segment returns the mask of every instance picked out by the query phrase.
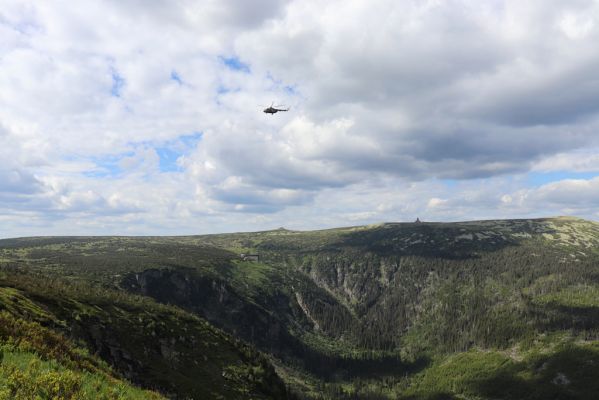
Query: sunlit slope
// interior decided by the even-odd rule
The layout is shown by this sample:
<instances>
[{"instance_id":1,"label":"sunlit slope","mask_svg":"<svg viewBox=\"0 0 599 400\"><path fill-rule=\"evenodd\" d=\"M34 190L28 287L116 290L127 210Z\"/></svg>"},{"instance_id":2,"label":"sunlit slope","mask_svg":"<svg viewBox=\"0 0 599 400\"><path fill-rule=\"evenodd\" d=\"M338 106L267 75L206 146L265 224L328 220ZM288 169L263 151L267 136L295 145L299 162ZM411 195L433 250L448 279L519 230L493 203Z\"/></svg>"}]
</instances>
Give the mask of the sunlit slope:
<instances>
[{"instance_id":1,"label":"sunlit slope","mask_svg":"<svg viewBox=\"0 0 599 400\"><path fill-rule=\"evenodd\" d=\"M73 398L106 399L164 399L158 393L141 390L121 378L104 362L99 358L90 354L85 350L63 336L34 322L29 322L6 311L0 311L0 399L17 399L52 398L69 399ZM37 306L29 302L15 290L3 288L0 292L3 301L21 301L19 307L28 308L33 311Z\"/></svg>"},{"instance_id":2,"label":"sunlit slope","mask_svg":"<svg viewBox=\"0 0 599 400\"><path fill-rule=\"evenodd\" d=\"M162 398L157 394L146 393L123 380L128 380L139 387L151 388L169 398L277 399L285 397L285 389L267 359L251 348L210 325L204 320L175 307L158 304L151 299L138 297L125 292L66 279L61 277L17 271L5 271L0 276L0 318L4 320L0 330L0 342L4 356L0 381L0 393L12 393L7 398L27 398L35 386L39 386L40 398L138 399ZM51 389L43 389L47 383Z\"/></svg>"}]
</instances>

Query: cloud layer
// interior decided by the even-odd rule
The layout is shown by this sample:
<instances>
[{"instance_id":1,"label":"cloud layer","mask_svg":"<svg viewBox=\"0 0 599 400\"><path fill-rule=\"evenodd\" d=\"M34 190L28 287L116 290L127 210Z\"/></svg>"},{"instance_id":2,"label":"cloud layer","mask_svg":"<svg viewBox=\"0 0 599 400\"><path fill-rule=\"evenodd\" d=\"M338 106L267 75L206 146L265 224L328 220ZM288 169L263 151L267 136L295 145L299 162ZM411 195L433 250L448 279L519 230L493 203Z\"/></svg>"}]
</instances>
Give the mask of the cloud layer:
<instances>
[{"instance_id":1,"label":"cloud layer","mask_svg":"<svg viewBox=\"0 0 599 400\"><path fill-rule=\"evenodd\" d=\"M310 0L212 1L89 1L73 3L3 0L0 19L0 236L51 234L163 234L265 229L274 227L309 228L420 218L445 220L573 214L597 220L599 191L599 82L596 72L599 68L599 3L591 0L561 1L332 1L325 3ZM260 111L273 102L290 106L292 111L269 116Z\"/></svg>"}]
</instances>

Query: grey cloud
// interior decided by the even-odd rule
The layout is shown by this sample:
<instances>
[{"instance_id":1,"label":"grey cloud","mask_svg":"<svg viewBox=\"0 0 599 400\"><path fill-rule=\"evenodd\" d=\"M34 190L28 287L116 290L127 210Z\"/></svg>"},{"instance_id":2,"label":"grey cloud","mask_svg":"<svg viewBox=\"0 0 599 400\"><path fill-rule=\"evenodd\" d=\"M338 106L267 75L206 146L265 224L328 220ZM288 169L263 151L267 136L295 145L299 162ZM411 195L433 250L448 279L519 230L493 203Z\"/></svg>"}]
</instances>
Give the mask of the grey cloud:
<instances>
[{"instance_id":1,"label":"grey cloud","mask_svg":"<svg viewBox=\"0 0 599 400\"><path fill-rule=\"evenodd\" d=\"M41 182L30 173L20 169L15 168L13 169L4 170L0 169L0 193L6 194L29 195L41 192L42 186Z\"/></svg>"},{"instance_id":2,"label":"grey cloud","mask_svg":"<svg viewBox=\"0 0 599 400\"><path fill-rule=\"evenodd\" d=\"M211 190L211 195L214 199L231 204L266 204L270 201L266 197L254 195L255 188L290 189L308 191L317 191L327 188L342 188L355 183L375 180L383 176L393 176L409 181L421 181L434 178L463 180L485 178L528 171L534 162L546 156L564 149L573 149L589 143L588 136L577 133L564 133L558 134L549 128L533 127L525 129L503 128L465 121L459 124L443 127L443 121L431 121L429 127L406 132L387 129L368 136L368 141L361 140L362 131L366 135L367 126L358 125L350 127L347 132L329 132L322 126L308 124L292 136L281 133L272 141L266 141L260 136L238 136L234 133L219 137L207 137L202 144L204 151L211 155L219 154L213 161L222 174L220 180L233 176L240 177L246 184L234 192L228 190ZM311 144L308 151L303 149L302 138ZM283 199L289 205L297 204L291 199ZM322 136L332 135L324 142L319 141ZM218 184L218 180L210 184Z\"/></svg>"},{"instance_id":3,"label":"grey cloud","mask_svg":"<svg viewBox=\"0 0 599 400\"><path fill-rule=\"evenodd\" d=\"M336 148L319 154L321 162L335 164L336 171L352 171L354 179L360 179L357 173L380 172L412 179L435 177L466 179L485 177L528 170L532 164L549 155L582 147L597 142L587 132L588 120L597 115L599 100L594 79L597 63L587 53L593 49L595 35L572 41L558 27L561 20L568 12L597 11L596 4L582 0L574 4L533 2L525 7L516 2L508 1L478 6L470 3L441 3L430 7L408 3L383 3L378 7L361 9L351 16L360 22L364 29L335 20L335 4L322 8L319 22L310 21L305 28L285 31L304 13L291 7L283 20L243 36L236 42L239 53L252 64L299 84L299 89L309 98L304 107L317 123L339 116L351 116L357 121L353 133L371 138L375 149L364 148L362 152L352 152L342 140ZM392 128L398 118L408 119L408 128ZM373 124L378 115L382 121ZM269 40L282 33L277 40Z\"/></svg>"},{"instance_id":4,"label":"grey cloud","mask_svg":"<svg viewBox=\"0 0 599 400\"><path fill-rule=\"evenodd\" d=\"M290 1L286 0L258 0L249 2L244 0L227 0L223 1L219 1L223 6L226 11L222 13L227 17L223 17L230 21L236 25L246 28L252 28L261 25L264 21L281 15L284 7Z\"/></svg>"},{"instance_id":5,"label":"grey cloud","mask_svg":"<svg viewBox=\"0 0 599 400\"><path fill-rule=\"evenodd\" d=\"M492 96L485 98L474 97L481 102L472 106L470 110L466 110L502 125L511 125L517 127L522 127L534 125L554 125L571 123L599 113L599 82L596 77L599 69L599 58L590 61L582 60L582 65L548 78L539 80L538 77L532 77L529 81L516 77L515 82L503 82L502 86L496 88ZM542 65L537 73L542 76Z\"/></svg>"},{"instance_id":6,"label":"grey cloud","mask_svg":"<svg viewBox=\"0 0 599 400\"><path fill-rule=\"evenodd\" d=\"M302 29L284 29L289 25L294 26L298 22L290 17L276 25L240 37L236 43L238 52L264 70L272 71L281 78L297 81L313 93L311 106L318 107L339 103L367 102L374 104L390 100L395 106L400 98L409 105L417 97L430 95L464 77L487 73L514 55L509 45L481 25L481 21L462 13L463 9L450 3L437 6L416 16L420 20L415 24L410 19L410 13L418 14L418 6L405 3L383 2L375 7L368 7L352 15L355 21L352 25L336 21L339 5L333 4L320 7L321 26L309 20ZM298 12L295 18L305 17Z\"/></svg>"},{"instance_id":7,"label":"grey cloud","mask_svg":"<svg viewBox=\"0 0 599 400\"><path fill-rule=\"evenodd\" d=\"M410 139L404 151L416 159L421 160L429 167L425 174L450 178L469 178L498 175L513 172L524 172L530 169L532 163L546 156L560 151L574 149L589 144L592 140L585 134L586 128L581 132L580 128L575 127L563 131L551 128L540 127L516 129L469 122L465 121L455 126L443 127L443 121L439 121L437 126L432 125L426 130L419 130L408 135Z\"/></svg>"},{"instance_id":8,"label":"grey cloud","mask_svg":"<svg viewBox=\"0 0 599 400\"><path fill-rule=\"evenodd\" d=\"M279 211L289 206L296 205L303 205L311 201L315 193L303 190L286 190L254 187L244 184L232 188L222 187L216 187L211 190L213 198L230 206L225 208L231 211L255 213L271 213Z\"/></svg>"},{"instance_id":9,"label":"grey cloud","mask_svg":"<svg viewBox=\"0 0 599 400\"><path fill-rule=\"evenodd\" d=\"M453 26L429 35L425 32L408 35L396 34L396 39L387 39L382 47L376 50L367 39L362 48L351 46L340 46L330 51L337 67L334 74L322 82L322 103L335 102L367 102L380 107L385 107L384 102L410 107L413 101L422 97L429 98L429 104L423 104L423 114L434 110L435 104L430 102L430 97L440 90L465 76L481 74L493 68L504 59L508 50L495 39L473 27L463 27ZM371 38L375 42L381 38Z\"/></svg>"},{"instance_id":10,"label":"grey cloud","mask_svg":"<svg viewBox=\"0 0 599 400\"><path fill-rule=\"evenodd\" d=\"M273 144L250 138L238 145L207 147L225 170L251 184L263 187L314 190L338 188L388 175L414 182L433 178L469 180L526 172L536 163L552 155L598 144L593 119L599 110L599 99L593 78L596 64L593 56L585 53L593 49L595 34L578 40L568 38L559 26L566 13L597 10L595 3L583 0L570 4L558 2L533 2L525 6L514 1L475 5L467 2L428 4L381 2L375 8L357 4L355 9L339 10L335 4L319 7L293 2L279 20L242 34L235 43L237 53L253 66L254 73L269 72L290 84L295 83L306 100L302 108L318 129L336 118L350 117L355 123L346 135L337 135L335 146L324 144L307 155L300 144L274 133ZM352 143L354 137L368 138L367 143ZM279 154L277 143L285 146L285 154ZM303 135L317 137L322 134L305 131Z\"/></svg>"},{"instance_id":11,"label":"grey cloud","mask_svg":"<svg viewBox=\"0 0 599 400\"><path fill-rule=\"evenodd\" d=\"M328 169L325 163L320 161L313 163L298 160L295 162L283 159L272 153L266 153L250 159L246 157L232 159L227 165L233 173L241 175L253 184L271 188L315 190L326 187L343 187L353 179L334 165L329 165Z\"/></svg>"},{"instance_id":12,"label":"grey cloud","mask_svg":"<svg viewBox=\"0 0 599 400\"><path fill-rule=\"evenodd\" d=\"M180 0L175 2L166 0L128 0L124 1L111 1L116 12L124 10L131 15L141 15L146 18L154 20L158 24L168 23L177 26L186 25L190 26L194 24L201 23L217 30L231 30L249 29L259 26L266 20L280 16L289 0L258 0L249 2L241 0L207 0L200 2L189 0Z\"/></svg>"},{"instance_id":13,"label":"grey cloud","mask_svg":"<svg viewBox=\"0 0 599 400\"><path fill-rule=\"evenodd\" d=\"M595 207L599 207L599 177L587 180L564 180L544 185L536 189L531 190L524 195L527 202L541 204L554 204L566 207Z\"/></svg>"}]
</instances>

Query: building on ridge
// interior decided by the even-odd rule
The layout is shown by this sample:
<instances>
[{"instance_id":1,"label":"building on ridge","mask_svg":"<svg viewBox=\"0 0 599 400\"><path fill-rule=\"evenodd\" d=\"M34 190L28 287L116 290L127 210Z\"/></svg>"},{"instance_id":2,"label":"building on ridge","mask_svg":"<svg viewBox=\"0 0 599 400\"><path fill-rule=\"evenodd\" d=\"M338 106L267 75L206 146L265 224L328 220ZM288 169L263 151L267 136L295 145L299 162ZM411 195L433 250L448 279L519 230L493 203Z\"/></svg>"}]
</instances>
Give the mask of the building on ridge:
<instances>
[{"instance_id":1,"label":"building on ridge","mask_svg":"<svg viewBox=\"0 0 599 400\"><path fill-rule=\"evenodd\" d=\"M241 252L240 257L243 261L255 261L255 262L259 261L259 255L257 254L248 254L242 253Z\"/></svg>"}]
</instances>

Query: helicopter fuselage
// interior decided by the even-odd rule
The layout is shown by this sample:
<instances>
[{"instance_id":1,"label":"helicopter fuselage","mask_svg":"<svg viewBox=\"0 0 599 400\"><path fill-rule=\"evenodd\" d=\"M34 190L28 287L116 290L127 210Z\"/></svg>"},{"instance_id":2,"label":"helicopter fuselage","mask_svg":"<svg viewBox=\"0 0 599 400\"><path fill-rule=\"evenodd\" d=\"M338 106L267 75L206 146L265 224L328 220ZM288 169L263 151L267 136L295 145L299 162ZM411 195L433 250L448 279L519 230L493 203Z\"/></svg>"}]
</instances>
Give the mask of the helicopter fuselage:
<instances>
[{"instance_id":1,"label":"helicopter fuselage","mask_svg":"<svg viewBox=\"0 0 599 400\"><path fill-rule=\"evenodd\" d=\"M263 112L269 114L274 114L280 111L283 112L285 112L289 110L290 109L278 109L273 107L269 107L265 109L264 108Z\"/></svg>"}]
</instances>

